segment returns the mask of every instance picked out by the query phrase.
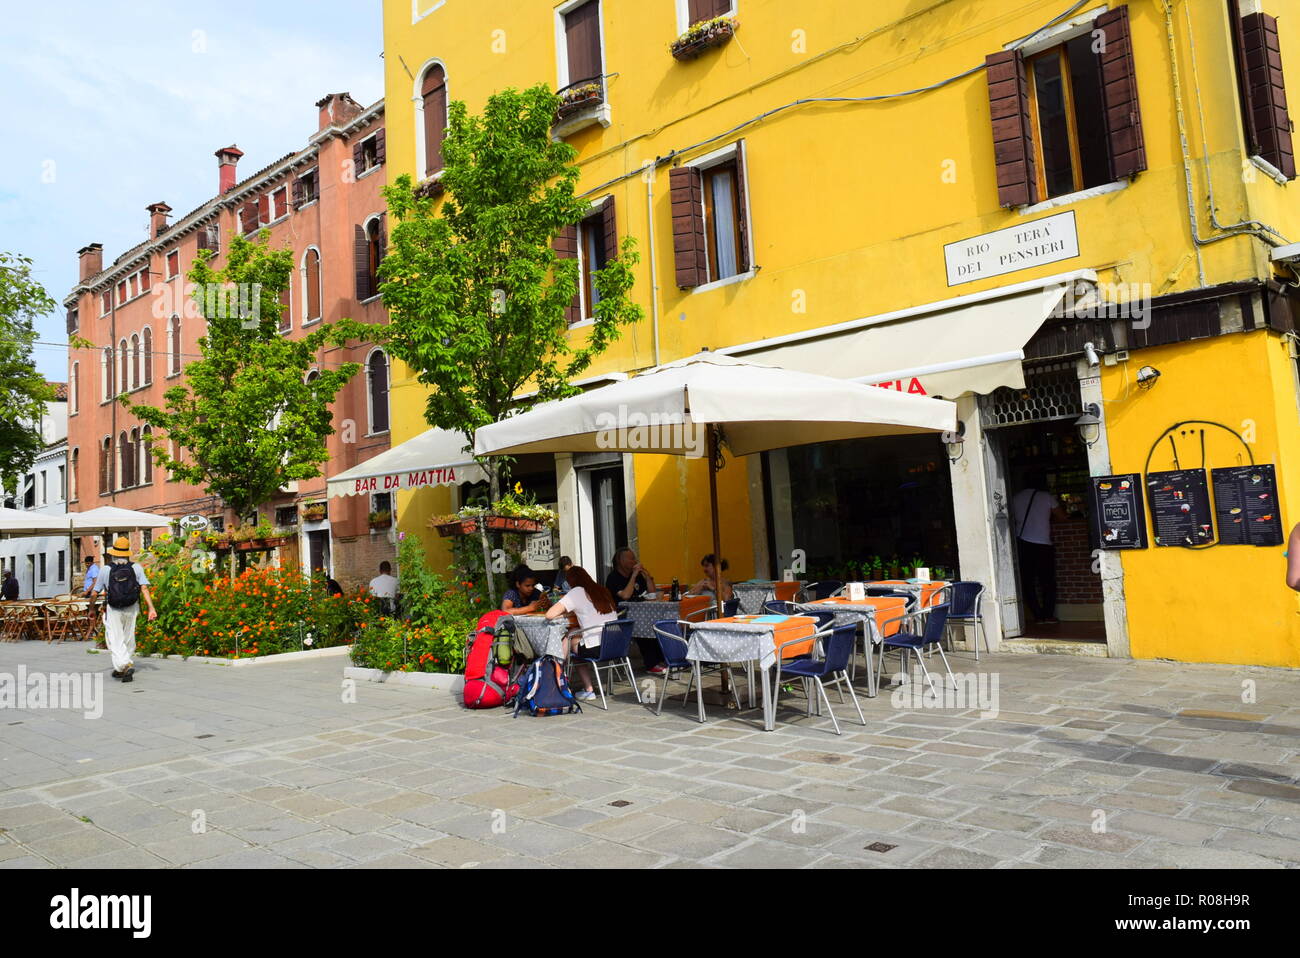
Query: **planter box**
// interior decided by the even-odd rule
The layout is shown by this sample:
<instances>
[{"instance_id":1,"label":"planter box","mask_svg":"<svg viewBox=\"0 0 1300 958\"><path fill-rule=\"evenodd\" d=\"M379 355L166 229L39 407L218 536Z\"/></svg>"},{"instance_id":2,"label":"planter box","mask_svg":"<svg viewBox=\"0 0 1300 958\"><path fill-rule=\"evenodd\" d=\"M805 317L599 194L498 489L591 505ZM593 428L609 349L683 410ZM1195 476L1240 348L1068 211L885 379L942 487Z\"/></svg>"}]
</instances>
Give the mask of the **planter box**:
<instances>
[{"instance_id":1,"label":"planter box","mask_svg":"<svg viewBox=\"0 0 1300 958\"><path fill-rule=\"evenodd\" d=\"M478 529L478 523L476 519L467 519L434 525L441 537L449 537L476 533Z\"/></svg>"},{"instance_id":2,"label":"planter box","mask_svg":"<svg viewBox=\"0 0 1300 958\"><path fill-rule=\"evenodd\" d=\"M464 681L462 674L388 671L377 669L348 666L343 669L344 679L410 686L420 688L445 690L454 693L459 693L463 687Z\"/></svg>"},{"instance_id":3,"label":"planter box","mask_svg":"<svg viewBox=\"0 0 1300 958\"><path fill-rule=\"evenodd\" d=\"M556 110L556 121L560 122L586 110L597 107L605 100L602 91L595 91L588 94L563 101Z\"/></svg>"},{"instance_id":4,"label":"planter box","mask_svg":"<svg viewBox=\"0 0 1300 958\"><path fill-rule=\"evenodd\" d=\"M545 523L535 520L517 517L499 516L484 516L488 530L515 532L534 533L543 531L546 527Z\"/></svg>"},{"instance_id":5,"label":"planter box","mask_svg":"<svg viewBox=\"0 0 1300 958\"><path fill-rule=\"evenodd\" d=\"M392 519L387 520L377 521L370 521L370 528L376 530L383 530L391 528L392 524Z\"/></svg>"},{"instance_id":6,"label":"planter box","mask_svg":"<svg viewBox=\"0 0 1300 958\"><path fill-rule=\"evenodd\" d=\"M680 38L670 46L670 51L674 58L682 62L694 60L708 50L726 44L735 33L735 24L729 21L722 21L707 32L690 40Z\"/></svg>"}]
</instances>

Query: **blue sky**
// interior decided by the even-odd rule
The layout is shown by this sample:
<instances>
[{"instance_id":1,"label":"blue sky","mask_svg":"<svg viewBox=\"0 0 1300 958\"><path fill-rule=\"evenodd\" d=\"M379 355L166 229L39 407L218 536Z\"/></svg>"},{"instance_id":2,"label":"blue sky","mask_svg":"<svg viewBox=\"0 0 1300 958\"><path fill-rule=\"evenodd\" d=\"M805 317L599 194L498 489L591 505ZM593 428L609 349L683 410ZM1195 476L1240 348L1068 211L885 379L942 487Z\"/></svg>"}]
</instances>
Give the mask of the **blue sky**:
<instances>
[{"instance_id":1,"label":"blue sky","mask_svg":"<svg viewBox=\"0 0 1300 958\"><path fill-rule=\"evenodd\" d=\"M348 91L366 106L383 96L381 0L141 0L109 2L82 0L37 0L31 3L6 3L0 39L0 88L6 92L6 148L0 151L0 249L32 257L38 279L60 303L77 280L77 250L90 242L102 242L106 264L147 236L149 202L165 201L179 217L216 194L216 149L234 143L244 151L240 176L247 176L283 154L301 148L317 126L315 101L328 92ZM35 353L39 368L50 380L63 381L67 377L66 349L41 345ZM38 329L42 343L67 343L62 307Z\"/></svg>"}]
</instances>

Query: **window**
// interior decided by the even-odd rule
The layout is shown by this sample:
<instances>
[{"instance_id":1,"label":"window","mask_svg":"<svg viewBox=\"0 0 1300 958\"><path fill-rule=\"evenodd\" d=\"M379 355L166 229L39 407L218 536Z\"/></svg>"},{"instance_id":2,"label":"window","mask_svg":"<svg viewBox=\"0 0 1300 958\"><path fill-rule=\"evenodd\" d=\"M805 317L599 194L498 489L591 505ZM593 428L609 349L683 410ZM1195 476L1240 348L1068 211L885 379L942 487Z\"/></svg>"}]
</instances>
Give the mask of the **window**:
<instances>
[{"instance_id":1,"label":"window","mask_svg":"<svg viewBox=\"0 0 1300 958\"><path fill-rule=\"evenodd\" d=\"M142 362L141 385L147 386L152 384L152 367L153 363L152 338L152 332L150 327L146 327L142 333L142 352L141 356Z\"/></svg>"},{"instance_id":2,"label":"window","mask_svg":"<svg viewBox=\"0 0 1300 958\"><path fill-rule=\"evenodd\" d=\"M147 267L137 274L137 292L141 295L149 290L151 281L150 273Z\"/></svg>"},{"instance_id":3,"label":"window","mask_svg":"<svg viewBox=\"0 0 1300 958\"><path fill-rule=\"evenodd\" d=\"M423 131L422 142L424 176L432 176L443 170L442 146L448 121L448 102L445 70L440 64L433 64L426 71L421 84L419 100Z\"/></svg>"},{"instance_id":4,"label":"window","mask_svg":"<svg viewBox=\"0 0 1300 958\"><path fill-rule=\"evenodd\" d=\"M241 231L245 235L256 232L258 221L258 200L250 199L241 205L238 219Z\"/></svg>"},{"instance_id":5,"label":"window","mask_svg":"<svg viewBox=\"0 0 1300 958\"><path fill-rule=\"evenodd\" d=\"M690 27L698 23L724 16L734 15L736 12L734 0L677 0L679 33L683 33Z\"/></svg>"},{"instance_id":6,"label":"window","mask_svg":"<svg viewBox=\"0 0 1300 958\"><path fill-rule=\"evenodd\" d=\"M141 344L139 334L132 334L130 342L131 349L130 368L130 388L133 390L139 387L141 379Z\"/></svg>"},{"instance_id":7,"label":"window","mask_svg":"<svg viewBox=\"0 0 1300 958\"><path fill-rule=\"evenodd\" d=\"M138 444L138 468L137 475L140 479L141 484L151 484L153 480L152 434L151 427L145 426L140 434L140 440Z\"/></svg>"},{"instance_id":8,"label":"window","mask_svg":"<svg viewBox=\"0 0 1300 958\"><path fill-rule=\"evenodd\" d=\"M69 394L71 411L75 415L79 410L79 384L80 380L79 369L79 362L74 362L71 367L70 384Z\"/></svg>"},{"instance_id":9,"label":"window","mask_svg":"<svg viewBox=\"0 0 1300 958\"><path fill-rule=\"evenodd\" d=\"M587 2L572 7L561 14L564 45L560 46L560 88L565 88L603 78L604 73L601 47L600 14L600 0L587 0Z\"/></svg>"},{"instance_id":10,"label":"window","mask_svg":"<svg viewBox=\"0 0 1300 958\"><path fill-rule=\"evenodd\" d=\"M693 288L746 273L751 269L749 216L746 199L746 168L744 143L693 166L676 168L669 176L674 218L674 248L677 283L680 288Z\"/></svg>"},{"instance_id":11,"label":"window","mask_svg":"<svg viewBox=\"0 0 1300 958\"><path fill-rule=\"evenodd\" d=\"M117 452L117 465L118 487L124 489L132 487L135 483L133 466L135 458L133 439L124 431L119 434Z\"/></svg>"},{"instance_id":12,"label":"window","mask_svg":"<svg viewBox=\"0 0 1300 958\"><path fill-rule=\"evenodd\" d=\"M59 501L67 502L68 486L67 465L60 464L58 467L59 487Z\"/></svg>"},{"instance_id":13,"label":"window","mask_svg":"<svg viewBox=\"0 0 1300 958\"><path fill-rule=\"evenodd\" d=\"M112 306L112 295L111 291L106 291L101 294L100 304L101 306L101 316L107 315L111 312Z\"/></svg>"},{"instance_id":14,"label":"window","mask_svg":"<svg viewBox=\"0 0 1300 958\"><path fill-rule=\"evenodd\" d=\"M1238 86L1247 152L1271 165L1287 181L1297 176L1291 121L1288 112L1277 19L1260 11L1241 17L1239 0L1229 0L1229 16L1232 26Z\"/></svg>"},{"instance_id":15,"label":"window","mask_svg":"<svg viewBox=\"0 0 1300 958\"><path fill-rule=\"evenodd\" d=\"M1068 28L1025 51L1015 47L987 57L986 69L996 162L996 179L1001 207L1025 206L1136 176L1147 167L1127 7L1121 5L1088 23Z\"/></svg>"},{"instance_id":16,"label":"window","mask_svg":"<svg viewBox=\"0 0 1300 958\"><path fill-rule=\"evenodd\" d=\"M67 568L66 567L66 554L64 550L57 551L57 582L62 582L66 581Z\"/></svg>"},{"instance_id":17,"label":"window","mask_svg":"<svg viewBox=\"0 0 1300 958\"><path fill-rule=\"evenodd\" d=\"M69 481L69 501L76 501L79 497L79 447L73 447L70 458Z\"/></svg>"},{"instance_id":18,"label":"window","mask_svg":"<svg viewBox=\"0 0 1300 958\"><path fill-rule=\"evenodd\" d=\"M291 296L292 284L291 280L282 291L279 298L280 309L279 328L279 332L283 334L289 332L292 328L292 301Z\"/></svg>"},{"instance_id":19,"label":"window","mask_svg":"<svg viewBox=\"0 0 1300 958\"><path fill-rule=\"evenodd\" d=\"M99 452L99 495L106 495L112 491L112 466L111 437L105 436L100 443Z\"/></svg>"},{"instance_id":20,"label":"window","mask_svg":"<svg viewBox=\"0 0 1300 958\"><path fill-rule=\"evenodd\" d=\"M181 321L179 315L175 314L169 319L167 333L168 341L168 375L178 375L181 371Z\"/></svg>"},{"instance_id":21,"label":"window","mask_svg":"<svg viewBox=\"0 0 1300 958\"><path fill-rule=\"evenodd\" d=\"M115 388L123 392L130 389L130 353L126 338L119 341L118 352L118 374Z\"/></svg>"},{"instance_id":22,"label":"window","mask_svg":"<svg viewBox=\"0 0 1300 958\"><path fill-rule=\"evenodd\" d=\"M117 286L117 304L122 305L127 299L127 280L121 280Z\"/></svg>"},{"instance_id":23,"label":"window","mask_svg":"<svg viewBox=\"0 0 1300 958\"><path fill-rule=\"evenodd\" d=\"M318 197L318 174L315 169L304 174L295 181L293 188L293 201L296 209L310 203L315 202Z\"/></svg>"},{"instance_id":24,"label":"window","mask_svg":"<svg viewBox=\"0 0 1300 958\"><path fill-rule=\"evenodd\" d=\"M271 214L273 220L277 220L287 215L288 211L288 187L284 186L274 191L271 197Z\"/></svg>"},{"instance_id":25,"label":"window","mask_svg":"<svg viewBox=\"0 0 1300 958\"><path fill-rule=\"evenodd\" d=\"M367 361L367 372L368 402L371 434L387 432L389 428L389 382L387 358L383 350L376 349L370 355Z\"/></svg>"},{"instance_id":26,"label":"window","mask_svg":"<svg viewBox=\"0 0 1300 958\"><path fill-rule=\"evenodd\" d=\"M169 280L177 276L180 270L179 263L179 251L170 251L166 257L166 278Z\"/></svg>"},{"instance_id":27,"label":"window","mask_svg":"<svg viewBox=\"0 0 1300 958\"><path fill-rule=\"evenodd\" d=\"M301 270L303 289L303 325L321 319L321 275L319 251L310 247L304 254Z\"/></svg>"},{"instance_id":28,"label":"window","mask_svg":"<svg viewBox=\"0 0 1300 958\"><path fill-rule=\"evenodd\" d=\"M73 308L68 310L66 318L66 329L69 336L76 334L79 330L79 308Z\"/></svg>"},{"instance_id":29,"label":"window","mask_svg":"<svg viewBox=\"0 0 1300 958\"><path fill-rule=\"evenodd\" d=\"M353 159L355 172L358 177L367 172L384 164L385 160L385 130L379 130L374 134L358 142L353 149Z\"/></svg>"},{"instance_id":30,"label":"window","mask_svg":"<svg viewBox=\"0 0 1300 958\"><path fill-rule=\"evenodd\" d=\"M46 583L47 579L47 554L43 552L38 554L38 581L42 584Z\"/></svg>"},{"instance_id":31,"label":"window","mask_svg":"<svg viewBox=\"0 0 1300 958\"><path fill-rule=\"evenodd\" d=\"M38 505L42 507L48 505L48 472L42 471L39 475L38 480L39 492L38 501Z\"/></svg>"},{"instance_id":32,"label":"window","mask_svg":"<svg viewBox=\"0 0 1300 958\"><path fill-rule=\"evenodd\" d=\"M214 224L205 226L199 229L197 236L197 249L202 250L210 250L215 254L220 249L220 235L219 226Z\"/></svg>"},{"instance_id":33,"label":"window","mask_svg":"<svg viewBox=\"0 0 1300 958\"><path fill-rule=\"evenodd\" d=\"M379 294L377 270L385 254L386 245L385 216L381 214L367 221L364 228L360 226L355 228L356 295L360 302Z\"/></svg>"},{"instance_id":34,"label":"window","mask_svg":"<svg viewBox=\"0 0 1300 958\"><path fill-rule=\"evenodd\" d=\"M114 363L112 347L105 347L101 354L101 402L108 402L113 394L113 379Z\"/></svg>"}]
</instances>

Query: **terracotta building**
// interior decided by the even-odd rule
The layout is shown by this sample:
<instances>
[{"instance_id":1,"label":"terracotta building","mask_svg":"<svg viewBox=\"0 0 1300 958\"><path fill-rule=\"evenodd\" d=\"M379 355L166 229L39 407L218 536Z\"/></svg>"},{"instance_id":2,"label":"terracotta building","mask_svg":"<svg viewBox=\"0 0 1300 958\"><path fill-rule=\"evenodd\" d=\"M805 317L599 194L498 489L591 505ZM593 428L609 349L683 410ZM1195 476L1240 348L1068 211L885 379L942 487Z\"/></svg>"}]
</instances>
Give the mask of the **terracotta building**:
<instances>
[{"instance_id":1,"label":"terracotta building","mask_svg":"<svg viewBox=\"0 0 1300 958\"><path fill-rule=\"evenodd\" d=\"M187 294L185 276L200 249L213 249L215 267L223 266L231 236L267 229L272 248L289 248L298 267L282 320L282 335L298 338L316 324L348 317L377 325L388 321L373 276L386 240L383 188L386 156L383 101L365 108L343 92L319 100L319 128L304 146L241 180L237 168L243 152L233 145L216 151L218 192L195 210L173 219L167 203L151 202L148 237L105 267L100 243L81 248L79 282L66 298L68 331L93 345L69 350L68 421L69 509L83 511L105 504L175 516L200 515L227 529L237 517L200 487L173 480L146 454L151 430L135 420L114 398L125 392L135 401L162 406L164 393L182 381L186 365L197 357L205 323ZM336 499L327 505L323 477L292 484L258 516L295 532L281 559L329 570L347 589L368 582L382 559L394 556L393 531L371 527L370 514L390 507L383 497ZM325 475L344 470L389 448L389 361L383 350L365 342L321 350L318 369L355 361L364 367L336 398ZM324 519L309 522L314 505L327 509ZM81 554L100 549L99 541L81 543ZM134 547L148 544L150 533L136 533Z\"/></svg>"}]
</instances>

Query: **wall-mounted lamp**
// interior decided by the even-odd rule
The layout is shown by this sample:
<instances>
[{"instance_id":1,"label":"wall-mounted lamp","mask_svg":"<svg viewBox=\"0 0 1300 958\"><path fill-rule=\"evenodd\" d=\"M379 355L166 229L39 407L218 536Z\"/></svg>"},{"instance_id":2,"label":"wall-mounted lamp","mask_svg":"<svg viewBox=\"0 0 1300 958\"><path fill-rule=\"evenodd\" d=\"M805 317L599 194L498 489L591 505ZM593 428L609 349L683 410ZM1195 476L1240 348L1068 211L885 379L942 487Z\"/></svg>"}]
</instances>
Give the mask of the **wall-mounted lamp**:
<instances>
[{"instance_id":1,"label":"wall-mounted lamp","mask_svg":"<svg viewBox=\"0 0 1300 958\"><path fill-rule=\"evenodd\" d=\"M1161 373L1157 368L1149 365L1144 365L1139 370L1137 376L1137 382L1140 387L1145 389L1149 389L1154 386Z\"/></svg>"},{"instance_id":2,"label":"wall-mounted lamp","mask_svg":"<svg viewBox=\"0 0 1300 958\"><path fill-rule=\"evenodd\" d=\"M1089 449L1099 440L1101 431L1101 406L1096 403L1090 403L1085 406L1084 413L1074 422L1082 440Z\"/></svg>"},{"instance_id":3,"label":"wall-mounted lamp","mask_svg":"<svg viewBox=\"0 0 1300 958\"><path fill-rule=\"evenodd\" d=\"M942 435L942 440L945 445L949 461L955 463L960 459L964 452L964 443L965 423L959 420L957 424L957 430L952 432L945 431Z\"/></svg>"}]
</instances>

